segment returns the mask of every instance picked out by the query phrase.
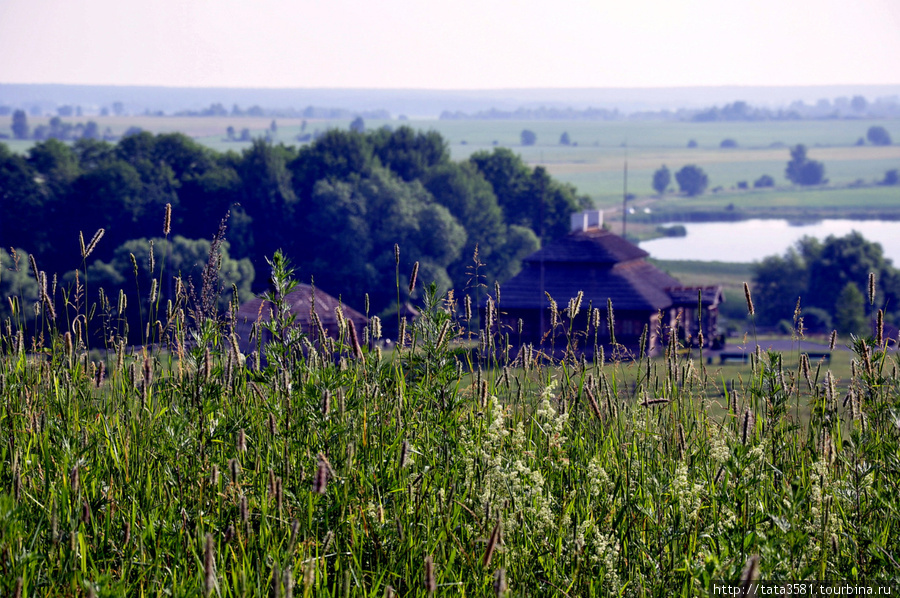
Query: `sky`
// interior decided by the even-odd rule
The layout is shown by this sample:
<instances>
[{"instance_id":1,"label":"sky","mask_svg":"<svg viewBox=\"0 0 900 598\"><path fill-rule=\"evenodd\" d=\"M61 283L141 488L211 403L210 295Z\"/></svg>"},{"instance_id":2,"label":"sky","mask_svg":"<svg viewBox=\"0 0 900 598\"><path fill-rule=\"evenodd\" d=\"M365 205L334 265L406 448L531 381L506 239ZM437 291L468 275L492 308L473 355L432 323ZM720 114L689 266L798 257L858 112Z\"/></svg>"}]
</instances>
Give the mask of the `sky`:
<instances>
[{"instance_id":1,"label":"sky","mask_svg":"<svg viewBox=\"0 0 900 598\"><path fill-rule=\"evenodd\" d=\"M0 83L47 83L205 87L448 89L684 87L693 86L777 86L900 83L900 0L138 0L0 0Z\"/></svg>"}]
</instances>

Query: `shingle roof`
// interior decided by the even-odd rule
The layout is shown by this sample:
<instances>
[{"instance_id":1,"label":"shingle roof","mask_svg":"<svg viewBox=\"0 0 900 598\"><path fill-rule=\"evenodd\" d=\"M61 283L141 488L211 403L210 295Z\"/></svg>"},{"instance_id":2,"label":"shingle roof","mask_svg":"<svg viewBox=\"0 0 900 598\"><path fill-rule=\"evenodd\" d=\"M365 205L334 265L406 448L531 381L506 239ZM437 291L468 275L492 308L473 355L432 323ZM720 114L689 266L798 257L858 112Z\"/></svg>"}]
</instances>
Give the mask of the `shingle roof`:
<instances>
[{"instance_id":1,"label":"shingle roof","mask_svg":"<svg viewBox=\"0 0 900 598\"><path fill-rule=\"evenodd\" d=\"M677 280L643 260L633 260L610 267L592 267L581 264L545 264L543 290L550 294L562 307L580 291L584 292L583 305L593 301L593 306L605 310L608 298L612 301L615 310L643 310L654 311L672 306L672 300L665 288L679 285ZM518 275L501 286L501 297L500 308L521 309L531 309L547 307L547 300L541 289L540 268L538 264L528 263Z\"/></svg>"},{"instance_id":2,"label":"shingle roof","mask_svg":"<svg viewBox=\"0 0 900 598\"><path fill-rule=\"evenodd\" d=\"M550 244L525 258L525 262L539 262L543 259L545 263L557 262L595 264L600 265L604 264L608 265L645 258L650 254L621 237L603 229L592 229L572 233Z\"/></svg>"},{"instance_id":3,"label":"shingle roof","mask_svg":"<svg viewBox=\"0 0 900 598\"><path fill-rule=\"evenodd\" d=\"M645 310L654 311L667 308L674 303L666 289L681 286L678 281L644 260L649 254L621 237L602 229L593 229L569 234L525 258L522 272L501 286L501 309L534 309L547 307L546 290L562 307L581 290L584 294L583 305L592 300L593 306L606 310L607 299L611 299L615 310ZM544 262L543 286L541 282L541 257Z\"/></svg>"}]
</instances>

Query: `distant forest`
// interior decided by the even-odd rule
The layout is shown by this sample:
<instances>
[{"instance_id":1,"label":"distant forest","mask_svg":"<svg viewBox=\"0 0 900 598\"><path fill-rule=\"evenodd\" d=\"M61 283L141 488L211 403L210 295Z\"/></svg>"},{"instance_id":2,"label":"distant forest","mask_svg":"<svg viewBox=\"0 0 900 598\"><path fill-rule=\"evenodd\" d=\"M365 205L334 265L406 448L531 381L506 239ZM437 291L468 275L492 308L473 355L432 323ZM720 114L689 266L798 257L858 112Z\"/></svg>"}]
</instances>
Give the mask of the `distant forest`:
<instances>
[{"instance_id":1,"label":"distant forest","mask_svg":"<svg viewBox=\"0 0 900 598\"><path fill-rule=\"evenodd\" d=\"M714 106L702 109L692 109L684 108L675 110L641 111L623 113L618 110L591 108L583 109L546 107L532 108L521 108L507 111L495 109L478 111L473 113L444 111L439 118L443 120L599 120L606 121L639 120L709 122L726 121L760 121L818 119L900 118L900 97L895 96L883 98L870 102L862 96L836 98L833 102L827 99L820 100L815 104L807 104L801 101L794 102L787 108L774 109L752 106L744 101L737 101L720 107Z\"/></svg>"},{"instance_id":2,"label":"distant forest","mask_svg":"<svg viewBox=\"0 0 900 598\"><path fill-rule=\"evenodd\" d=\"M232 283L242 300L267 287L268 259L280 248L296 265L298 277L360 309L368 292L371 314L390 313L397 301L394 243L401 251L401 302L407 301L407 277L414 260L419 262L419 280L460 291L515 275L522 258L539 247L539 238L552 239L567 233L570 214L591 204L571 186L552 179L542 167L531 168L507 148L478 153L462 163L451 161L445 140L436 132L421 132L404 127L366 132L332 130L300 149L258 140L241 153L211 151L182 134L134 133L115 143L83 137L70 145L52 138L38 143L23 157L0 145L0 238L6 251L0 252L2 294L34 299L39 292L36 280L73 289L72 300L94 302L101 285L107 299L129 294L128 309L135 310L152 295L164 304L175 275L199 288L208 250L222 221L228 228L221 249L221 286L230 291ZM77 297L76 270L79 284L88 283L85 297ZM167 203L171 205L170 229L163 229ZM103 229L103 236L92 244L97 229Z\"/></svg>"}]
</instances>

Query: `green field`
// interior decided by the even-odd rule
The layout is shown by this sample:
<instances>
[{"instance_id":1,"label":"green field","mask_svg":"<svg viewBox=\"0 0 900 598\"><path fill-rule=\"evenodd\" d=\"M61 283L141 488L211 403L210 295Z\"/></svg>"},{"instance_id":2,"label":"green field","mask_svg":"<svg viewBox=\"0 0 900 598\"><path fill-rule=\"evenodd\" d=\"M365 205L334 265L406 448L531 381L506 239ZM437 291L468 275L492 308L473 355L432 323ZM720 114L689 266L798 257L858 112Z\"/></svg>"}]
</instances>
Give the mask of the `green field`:
<instances>
[{"instance_id":1,"label":"green field","mask_svg":"<svg viewBox=\"0 0 900 598\"><path fill-rule=\"evenodd\" d=\"M724 193L677 200L686 209L720 209L731 203L744 209L823 208L847 207L896 211L900 205L899 188L873 187L889 169L900 168L900 145L880 147L854 145L872 125L885 126L894 140L900 142L900 122L859 120L783 121L744 123L533 121L370 120L366 124L368 129L405 124L417 129L438 131L444 136L454 159L464 159L473 153L503 145L522 155L530 165L544 165L555 178L575 185L579 192L590 196L598 208L615 211L621 204L626 143L629 173L628 191L640 197L652 196L651 174L664 163L673 173L686 164L697 164L709 174L709 191L719 187ZM118 136L133 125L154 132L182 131L217 151L240 151L250 144L225 140L226 127L248 128L254 136L264 136L272 119L217 117L95 117L102 131L108 127ZM804 190L791 186L783 176L791 144L807 144L810 158L824 162L830 185L840 188L860 182L871 187L864 190ZM273 141L294 145L301 130L303 119L276 119L279 127ZM732 193L740 180L750 184L764 174L772 176L780 188L773 191ZM309 120L303 133L321 132L333 127L348 128L349 121ZM521 147L519 135L526 127L537 134L536 145ZM32 142L4 140L15 151L26 151ZM737 140L738 149L721 149L718 144L725 138ZM574 145L559 146L559 137L567 131ZM32 127L48 122L46 117L29 120ZM696 140L699 147L687 149L688 140ZM8 132L8 123L3 123L0 133Z\"/></svg>"}]
</instances>

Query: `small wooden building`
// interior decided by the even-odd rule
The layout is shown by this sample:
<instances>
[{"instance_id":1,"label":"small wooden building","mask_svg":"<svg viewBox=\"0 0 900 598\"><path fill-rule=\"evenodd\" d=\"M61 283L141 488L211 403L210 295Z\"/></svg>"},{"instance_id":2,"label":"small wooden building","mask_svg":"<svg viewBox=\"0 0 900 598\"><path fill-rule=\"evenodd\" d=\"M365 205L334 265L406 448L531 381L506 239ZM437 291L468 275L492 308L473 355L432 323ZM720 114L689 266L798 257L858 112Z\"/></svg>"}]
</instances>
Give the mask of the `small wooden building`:
<instances>
[{"instance_id":1,"label":"small wooden building","mask_svg":"<svg viewBox=\"0 0 900 598\"><path fill-rule=\"evenodd\" d=\"M319 289L306 284L298 284L296 288L285 297L291 312L295 317L296 325L300 326L303 332L314 338L318 337L318 332L311 315L313 308L329 337L337 338L340 334L336 310L339 306L344 318L352 320L360 335L367 324L366 316ZM248 353L257 349L256 339L250 339L254 324L269 321L273 304L259 296L239 306L235 329L240 341L242 353ZM260 330L262 345L268 340L267 332Z\"/></svg>"},{"instance_id":2,"label":"small wooden building","mask_svg":"<svg viewBox=\"0 0 900 598\"><path fill-rule=\"evenodd\" d=\"M565 346L565 331L570 327L565 311L570 299L583 292L581 308L570 328L581 335L580 348L593 348L594 332L601 344L609 344L610 338L607 323L607 305L610 300L613 308L616 344L637 350L645 327L648 331L648 349L654 353L665 343L673 326L682 338L695 345L702 325L704 344L708 346L716 336L718 305L723 300L722 287L685 287L677 280L646 261L649 254L623 238L602 228L602 217L573 218L574 231L525 258L521 272L501 286L497 322L510 336L510 342L549 345L553 333L556 346ZM547 295L557 302L561 325L551 332L550 302ZM589 307L600 310L600 323L596 329L590 319ZM521 338L517 332L520 319L522 323ZM703 317L697 318L698 304Z\"/></svg>"}]
</instances>

